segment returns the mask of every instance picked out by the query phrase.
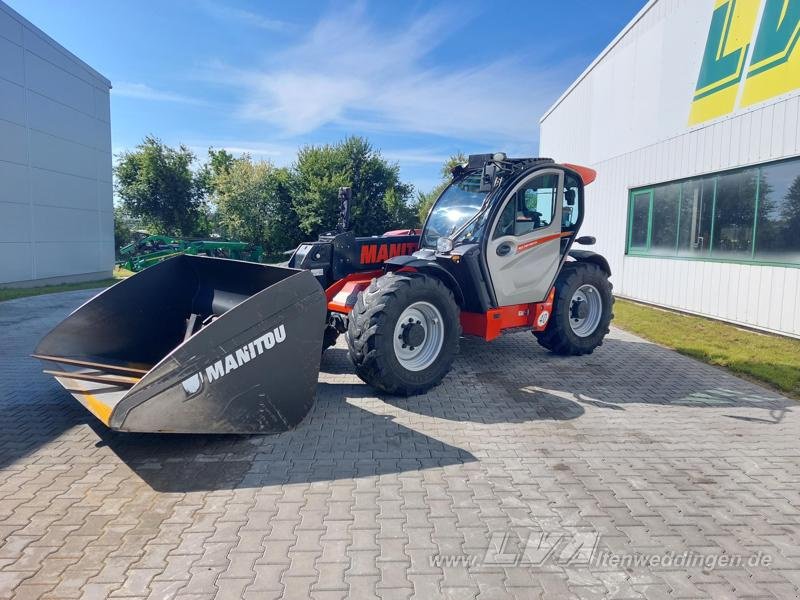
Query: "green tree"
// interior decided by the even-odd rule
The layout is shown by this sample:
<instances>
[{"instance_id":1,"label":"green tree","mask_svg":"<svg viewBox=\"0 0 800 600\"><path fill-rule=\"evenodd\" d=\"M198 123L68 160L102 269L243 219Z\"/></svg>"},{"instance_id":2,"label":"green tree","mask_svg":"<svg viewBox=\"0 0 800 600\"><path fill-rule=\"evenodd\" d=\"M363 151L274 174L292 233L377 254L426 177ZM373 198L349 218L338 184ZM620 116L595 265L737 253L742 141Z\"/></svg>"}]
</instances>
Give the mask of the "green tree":
<instances>
[{"instance_id":1,"label":"green tree","mask_svg":"<svg viewBox=\"0 0 800 600\"><path fill-rule=\"evenodd\" d=\"M121 198L125 211L133 217L140 218L150 232L172 235L195 235L202 232L207 222L205 215L205 192L203 178L192 171L191 167L196 157L189 149L182 145L175 149L168 146L156 138L148 136L132 151L123 152L115 169L117 194Z\"/></svg>"},{"instance_id":2,"label":"green tree","mask_svg":"<svg viewBox=\"0 0 800 600\"><path fill-rule=\"evenodd\" d=\"M417 211L417 216L420 224L423 225L433 204L450 183L452 178L451 170L456 166L467 162L467 156L461 152L451 155L443 165L440 172L441 176L441 181L430 191L426 193L422 192L418 192L416 205Z\"/></svg>"},{"instance_id":3,"label":"green tree","mask_svg":"<svg viewBox=\"0 0 800 600\"><path fill-rule=\"evenodd\" d=\"M114 229L115 251L115 255L119 256L119 249L130 242L133 238L132 231L127 222L127 216L121 206L114 206Z\"/></svg>"},{"instance_id":4,"label":"green tree","mask_svg":"<svg viewBox=\"0 0 800 600\"><path fill-rule=\"evenodd\" d=\"M237 159L225 149L216 150L212 146L208 150L208 159L198 172L198 182L204 193L206 198L205 220L207 224L208 232L217 234L223 237L231 237L232 235L228 229L226 224L219 212L216 203L217 191L216 186L223 176L228 174Z\"/></svg>"},{"instance_id":5,"label":"green tree","mask_svg":"<svg viewBox=\"0 0 800 600\"><path fill-rule=\"evenodd\" d=\"M395 228L413 228L417 221L417 216L415 208L408 203L407 196L403 196L394 188L390 188L384 196L384 200L389 220L383 231Z\"/></svg>"},{"instance_id":6,"label":"green tree","mask_svg":"<svg viewBox=\"0 0 800 600\"><path fill-rule=\"evenodd\" d=\"M215 150L212 146L208 150L208 160L198 172L198 179L203 189L209 196L213 196L215 184L224 175L228 174L237 159L229 152L224 149Z\"/></svg>"},{"instance_id":7,"label":"green tree","mask_svg":"<svg viewBox=\"0 0 800 600\"><path fill-rule=\"evenodd\" d=\"M408 206L408 200L413 190L412 186L400 182L399 167L386 161L376 149L365 138L351 137L334 145L308 146L300 149L293 171L293 206L299 220L300 229L308 236L313 237L320 233L335 229L339 214L338 187L350 187L352 191L351 216L351 227L357 235L375 235L391 229L412 227L416 221L413 209Z\"/></svg>"},{"instance_id":8,"label":"green tree","mask_svg":"<svg viewBox=\"0 0 800 600\"><path fill-rule=\"evenodd\" d=\"M224 149L216 150L209 148L208 152L209 158L208 165L213 175L220 175L225 173L229 173L236 159L235 159L231 153Z\"/></svg>"},{"instance_id":9,"label":"green tree","mask_svg":"<svg viewBox=\"0 0 800 600\"><path fill-rule=\"evenodd\" d=\"M211 185L219 223L228 235L250 243L262 245L269 255L296 247L298 240L298 223L292 207L290 191L291 176L287 169L277 168L268 162L254 162L247 154L232 161L213 177Z\"/></svg>"}]
</instances>

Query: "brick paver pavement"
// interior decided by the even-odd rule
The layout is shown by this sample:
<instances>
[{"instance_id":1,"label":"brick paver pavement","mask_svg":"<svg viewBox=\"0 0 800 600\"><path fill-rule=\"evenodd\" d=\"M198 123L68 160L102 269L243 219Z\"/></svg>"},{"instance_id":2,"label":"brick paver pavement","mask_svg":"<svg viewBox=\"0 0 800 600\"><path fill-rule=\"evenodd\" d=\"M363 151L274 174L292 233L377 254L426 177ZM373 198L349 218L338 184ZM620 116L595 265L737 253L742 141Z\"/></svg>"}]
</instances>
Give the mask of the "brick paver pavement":
<instances>
[{"instance_id":1,"label":"brick paver pavement","mask_svg":"<svg viewBox=\"0 0 800 600\"><path fill-rule=\"evenodd\" d=\"M0 598L428 598L584 598L797 597L800 584L800 412L794 402L758 386L616 330L594 356L564 359L547 354L528 334L515 334L489 344L464 339L453 373L434 391L414 399L380 398L354 376L341 343L324 357L316 407L298 429L278 436L228 437L115 434L102 427L27 356L38 339L90 293L76 292L0 303Z\"/></svg>"}]
</instances>

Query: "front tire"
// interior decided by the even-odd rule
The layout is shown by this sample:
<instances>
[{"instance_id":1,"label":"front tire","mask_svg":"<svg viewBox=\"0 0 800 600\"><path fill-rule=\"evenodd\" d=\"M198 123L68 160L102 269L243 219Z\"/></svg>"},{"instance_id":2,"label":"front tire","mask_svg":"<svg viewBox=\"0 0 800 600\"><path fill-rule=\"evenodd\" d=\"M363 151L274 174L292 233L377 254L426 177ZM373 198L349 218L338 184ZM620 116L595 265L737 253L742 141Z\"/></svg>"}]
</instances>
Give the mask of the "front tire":
<instances>
[{"instance_id":1,"label":"front tire","mask_svg":"<svg viewBox=\"0 0 800 600\"><path fill-rule=\"evenodd\" d=\"M553 310L546 331L534 333L540 345L559 355L581 355L590 354L598 347L602 345L604 337L609 331L609 324L613 317L612 309L614 300L612 293L612 286L606 273L598 266L592 263L579 261L566 264L556 280Z\"/></svg>"},{"instance_id":2,"label":"front tire","mask_svg":"<svg viewBox=\"0 0 800 600\"><path fill-rule=\"evenodd\" d=\"M449 371L458 349L460 333L459 310L451 292L439 279L419 273L390 273L374 280L366 290L360 294L350 316L346 338L351 359L360 378L371 386L390 394L408 396L422 393L437 385Z\"/></svg>"}]
</instances>

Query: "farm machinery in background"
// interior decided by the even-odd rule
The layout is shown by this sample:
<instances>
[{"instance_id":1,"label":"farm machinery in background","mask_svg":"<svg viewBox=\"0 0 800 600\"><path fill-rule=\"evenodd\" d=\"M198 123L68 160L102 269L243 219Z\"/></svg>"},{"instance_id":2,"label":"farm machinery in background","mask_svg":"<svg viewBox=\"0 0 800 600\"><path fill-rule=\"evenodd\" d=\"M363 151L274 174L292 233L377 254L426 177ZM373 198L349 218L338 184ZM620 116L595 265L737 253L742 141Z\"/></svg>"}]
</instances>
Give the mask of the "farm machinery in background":
<instances>
[{"instance_id":1,"label":"farm machinery in background","mask_svg":"<svg viewBox=\"0 0 800 600\"><path fill-rule=\"evenodd\" d=\"M135 240L119 249L120 260L115 265L136 273L172 257L183 254L260 262L263 255L263 249L259 246L236 240L208 239L185 239L161 235L139 235Z\"/></svg>"},{"instance_id":2,"label":"farm machinery in background","mask_svg":"<svg viewBox=\"0 0 800 600\"><path fill-rule=\"evenodd\" d=\"M431 208L422 231L405 230L374 237L357 237L349 228L349 189L340 190L341 216L337 230L297 247L285 267L190 255L185 251L114 285L76 310L41 340L33 356L58 366L48 372L107 426L123 431L214 433L278 433L298 425L313 405L322 352L344 333L357 376L380 392L399 395L421 394L441 382L452 366L462 334L490 341L509 331L528 331L544 348L561 355L586 355L602 344L613 315L609 264L600 254L573 248L574 244L592 245L595 238L577 235L584 220L584 188L596 178L592 169L541 158L511 159L502 153L470 156L468 162L453 169L453 179Z\"/></svg>"}]
</instances>

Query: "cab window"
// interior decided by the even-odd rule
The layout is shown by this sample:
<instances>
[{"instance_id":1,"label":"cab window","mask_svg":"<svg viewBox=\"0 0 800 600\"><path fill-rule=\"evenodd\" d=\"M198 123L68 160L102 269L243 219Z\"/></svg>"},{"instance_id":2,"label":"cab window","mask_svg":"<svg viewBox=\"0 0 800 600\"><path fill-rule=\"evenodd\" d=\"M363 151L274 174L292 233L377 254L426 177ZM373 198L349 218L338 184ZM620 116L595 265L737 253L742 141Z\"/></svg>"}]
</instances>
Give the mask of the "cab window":
<instances>
[{"instance_id":1,"label":"cab window","mask_svg":"<svg viewBox=\"0 0 800 600\"><path fill-rule=\"evenodd\" d=\"M551 173L537 176L518 189L507 203L500 216L492 239L506 236L523 236L542 228L550 226L554 218L558 191L559 175Z\"/></svg>"},{"instance_id":2,"label":"cab window","mask_svg":"<svg viewBox=\"0 0 800 600\"><path fill-rule=\"evenodd\" d=\"M579 180L573 175L567 175L565 178L565 187L562 208L562 230L569 231L574 231L580 218L580 204L579 199L580 187Z\"/></svg>"}]
</instances>

